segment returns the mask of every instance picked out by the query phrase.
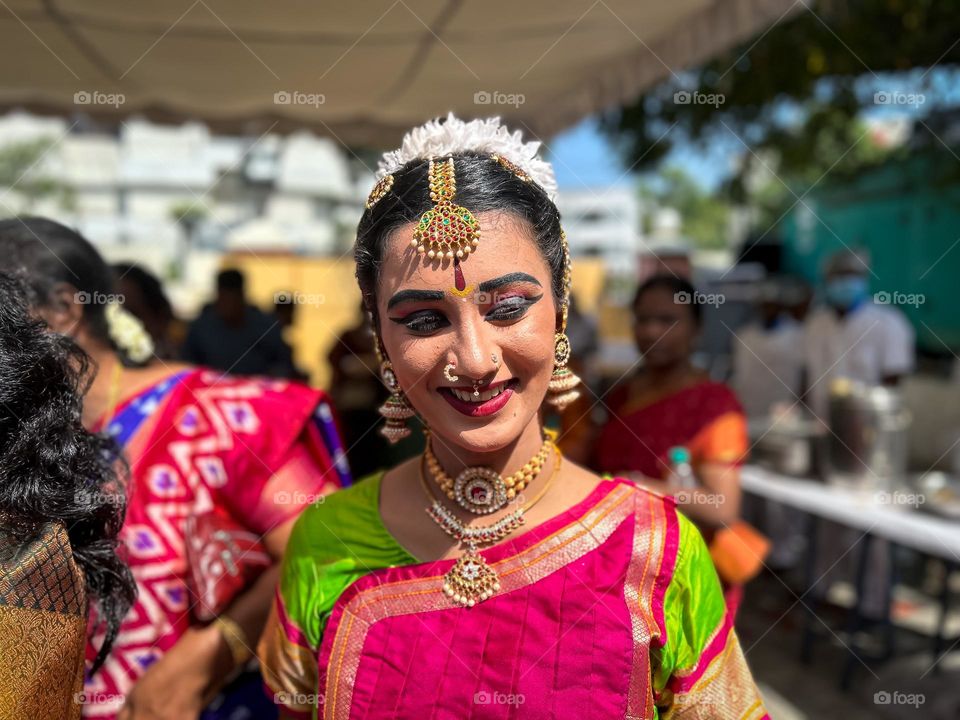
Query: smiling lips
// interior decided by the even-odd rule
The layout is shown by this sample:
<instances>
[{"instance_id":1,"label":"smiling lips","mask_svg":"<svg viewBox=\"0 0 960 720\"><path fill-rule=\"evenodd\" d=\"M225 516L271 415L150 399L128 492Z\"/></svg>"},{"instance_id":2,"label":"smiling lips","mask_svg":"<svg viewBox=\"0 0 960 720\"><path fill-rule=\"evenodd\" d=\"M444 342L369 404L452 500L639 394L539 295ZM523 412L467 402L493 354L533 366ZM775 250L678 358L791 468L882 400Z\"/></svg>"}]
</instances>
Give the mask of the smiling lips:
<instances>
[{"instance_id":1,"label":"smiling lips","mask_svg":"<svg viewBox=\"0 0 960 720\"><path fill-rule=\"evenodd\" d=\"M494 384L479 392L479 396L474 396L474 389L470 387L441 387L438 392L457 410L463 414L473 417L488 416L500 410L509 400L517 383L515 379Z\"/></svg>"}]
</instances>

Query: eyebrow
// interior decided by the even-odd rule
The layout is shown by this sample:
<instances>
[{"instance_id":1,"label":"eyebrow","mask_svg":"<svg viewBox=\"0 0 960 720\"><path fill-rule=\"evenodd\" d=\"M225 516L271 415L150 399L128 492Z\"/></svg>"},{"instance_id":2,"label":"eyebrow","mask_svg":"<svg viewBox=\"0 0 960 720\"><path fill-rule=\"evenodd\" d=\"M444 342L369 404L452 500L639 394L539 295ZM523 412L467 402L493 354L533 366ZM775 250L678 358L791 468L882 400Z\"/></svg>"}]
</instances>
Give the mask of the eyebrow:
<instances>
[{"instance_id":1,"label":"eyebrow","mask_svg":"<svg viewBox=\"0 0 960 720\"><path fill-rule=\"evenodd\" d=\"M500 277L479 283L478 288L481 292L489 292L497 289L505 285L516 282L527 282L542 287L540 282L535 278L527 273L519 272L514 272Z\"/></svg>"},{"instance_id":2,"label":"eyebrow","mask_svg":"<svg viewBox=\"0 0 960 720\"><path fill-rule=\"evenodd\" d=\"M391 309L396 305L403 302L412 300L421 301L436 301L441 300L445 297L443 291L427 290L414 290L403 290L398 292L391 297L388 303L387 310Z\"/></svg>"}]
</instances>

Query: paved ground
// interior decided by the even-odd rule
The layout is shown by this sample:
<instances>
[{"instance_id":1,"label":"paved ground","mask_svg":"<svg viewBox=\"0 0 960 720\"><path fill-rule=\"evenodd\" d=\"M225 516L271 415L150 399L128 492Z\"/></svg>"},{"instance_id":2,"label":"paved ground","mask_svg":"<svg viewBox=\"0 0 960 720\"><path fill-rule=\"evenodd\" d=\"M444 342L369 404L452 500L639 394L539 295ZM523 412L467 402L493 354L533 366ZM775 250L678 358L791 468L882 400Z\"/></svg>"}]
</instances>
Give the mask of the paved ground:
<instances>
[{"instance_id":1,"label":"paved ground","mask_svg":"<svg viewBox=\"0 0 960 720\"><path fill-rule=\"evenodd\" d=\"M823 636L816 643L812 664L800 663L799 652L804 609L798 604L791 612L783 613L796 599L776 577L764 576L751 583L737 622L738 631L749 662L765 696L772 720L799 720L829 718L848 720L898 720L903 719L960 720L960 645L939 662L939 672L932 670L933 658L927 639L902 631L896 634L897 655L886 663L858 662L852 689L844 694L839 687L840 671L851 652L845 645L850 641L841 630L845 616L841 611L826 609L819 614L824 624L816 623Z\"/></svg>"}]
</instances>

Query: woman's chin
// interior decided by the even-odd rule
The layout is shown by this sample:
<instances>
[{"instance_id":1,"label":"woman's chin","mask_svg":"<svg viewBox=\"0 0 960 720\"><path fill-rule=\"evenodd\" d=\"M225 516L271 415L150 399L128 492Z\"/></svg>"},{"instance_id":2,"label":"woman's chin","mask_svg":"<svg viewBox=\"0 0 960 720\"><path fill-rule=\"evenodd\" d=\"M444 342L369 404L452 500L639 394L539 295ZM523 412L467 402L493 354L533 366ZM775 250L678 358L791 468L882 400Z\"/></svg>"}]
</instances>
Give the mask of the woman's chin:
<instances>
[{"instance_id":1,"label":"woman's chin","mask_svg":"<svg viewBox=\"0 0 960 720\"><path fill-rule=\"evenodd\" d=\"M504 408L495 414L484 417L470 417L450 407L441 399L442 405L434 408L434 417L427 420L432 432L466 451L476 453L498 452L516 441L533 418L535 412L525 422L520 411L521 400L520 396L514 396Z\"/></svg>"}]
</instances>

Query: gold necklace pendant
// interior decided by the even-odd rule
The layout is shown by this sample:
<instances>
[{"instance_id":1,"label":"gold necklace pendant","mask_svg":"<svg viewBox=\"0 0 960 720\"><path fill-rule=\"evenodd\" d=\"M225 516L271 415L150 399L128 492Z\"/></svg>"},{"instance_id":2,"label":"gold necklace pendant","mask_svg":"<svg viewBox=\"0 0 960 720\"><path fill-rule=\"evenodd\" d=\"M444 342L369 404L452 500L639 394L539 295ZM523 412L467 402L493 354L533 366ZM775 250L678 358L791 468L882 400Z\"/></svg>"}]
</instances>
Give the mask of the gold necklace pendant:
<instances>
[{"instance_id":1,"label":"gold necklace pendant","mask_svg":"<svg viewBox=\"0 0 960 720\"><path fill-rule=\"evenodd\" d=\"M490 514L504 507L508 503L507 488L501 476L490 468L482 467L468 467L461 472L454 481L454 493L456 502L463 508L475 514Z\"/></svg>"},{"instance_id":2,"label":"gold necklace pendant","mask_svg":"<svg viewBox=\"0 0 960 720\"><path fill-rule=\"evenodd\" d=\"M491 524L477 527L467 526L439 501L427 479L425 471L428 455L424 455L420 464L420 479L423 490L433 503L425 510L444 533L466 546L466 550L443 577L442 591L451 601L460 606L470 608L491 597L501 589L499 577L494 569L478 551L477 546L493 544L505 538L524 524L524 514L542 499L560 470L562 457L558 448L550 443L557 457L553 470L545 485L530 502Z\"/></svg>"},{"instance_id":3,"label":"gold necklace pendant","mask_svg":"<svg viewBox=\"0 0 960 720\"><path fill-rule=\"evenodd\" d=\"M473 607L477 603L487 599L501 589L499 578L496 572L476 550L475 546L471 545L444 576L443 592L455 603L467 607Z\"/></svg>"}]
</instances>

